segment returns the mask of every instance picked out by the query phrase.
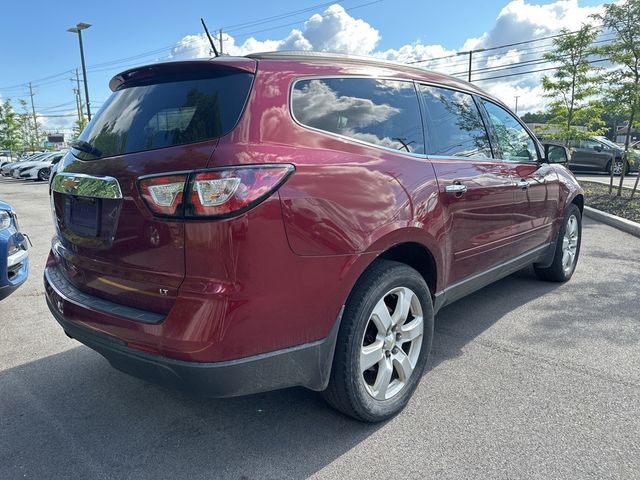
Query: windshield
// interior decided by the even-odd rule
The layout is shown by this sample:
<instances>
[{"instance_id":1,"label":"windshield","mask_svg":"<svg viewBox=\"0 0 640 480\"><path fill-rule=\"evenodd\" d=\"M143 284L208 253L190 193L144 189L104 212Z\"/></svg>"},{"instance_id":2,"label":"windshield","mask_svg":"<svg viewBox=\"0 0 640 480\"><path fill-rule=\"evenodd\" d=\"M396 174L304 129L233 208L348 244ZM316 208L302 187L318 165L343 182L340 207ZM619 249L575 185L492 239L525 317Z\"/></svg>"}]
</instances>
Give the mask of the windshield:
<instances>
[{"instance_id":1,"label":"windshield","mask_svg":"<svg viewBox=\"0 0 640 480\"><path fill-rule=\"evenodd\" d=\"M249 92L253 76L247 72L224 71L219 73L181 75L178 82L175 76L170 78L154 77L144 82L124 84L112 95L73 145L72 153L83 161L209 140L219 137L231 131L239 119Z\"/></svg>"},{"instance_id":2,"label":"windshield","mask_svg":"<svg viewBox=\"0 0 640 480\"><path fill-rule=\"evenodd\" d=\"M605 137L601 136L596 136L595 139L609 147L615 149L619 150L622 148L616 144Z\"/></svg>"}]
</instances>

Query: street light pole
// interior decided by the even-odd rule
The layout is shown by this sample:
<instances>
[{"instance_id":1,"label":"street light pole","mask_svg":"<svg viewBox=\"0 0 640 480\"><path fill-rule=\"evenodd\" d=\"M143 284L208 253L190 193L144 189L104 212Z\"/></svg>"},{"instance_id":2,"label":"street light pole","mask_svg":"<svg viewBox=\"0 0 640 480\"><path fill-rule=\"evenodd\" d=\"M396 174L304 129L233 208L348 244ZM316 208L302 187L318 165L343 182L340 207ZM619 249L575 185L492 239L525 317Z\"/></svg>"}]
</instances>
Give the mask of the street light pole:
<instances>
[{"instance_id":1,"label":"street light pole","mask_svg":"<svg viewBox=\"0 0 640 480\"><path fill-rule=\"evenodd\" d=\"M89 94L87 76L85 63L83 46L82 35L81 31L90 27L92 25L85 23L80 22L74 27L70 27L67 31L78 34L80 52L85 94L88 121L91 121L91 115Z\"/></svg>"}]
</instances>

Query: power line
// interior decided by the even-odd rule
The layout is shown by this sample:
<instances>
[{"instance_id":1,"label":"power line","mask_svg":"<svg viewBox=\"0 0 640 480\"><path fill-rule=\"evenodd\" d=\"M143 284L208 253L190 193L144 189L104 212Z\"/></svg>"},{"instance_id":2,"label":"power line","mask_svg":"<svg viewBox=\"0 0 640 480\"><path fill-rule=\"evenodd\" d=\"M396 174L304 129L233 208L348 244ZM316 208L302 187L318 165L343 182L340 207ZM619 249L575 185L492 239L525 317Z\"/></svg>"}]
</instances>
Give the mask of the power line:
<instances>
[{"instance_id":1,"label":"power line","mask_svg":"<svg viewBox=\"0 0 640 480\"><path fill-rule=\"evenodd\" d=\"M535 73L547 71L556 70L561 67L556 66L552 67L515 73L489 77L478 79L474 79L474 81L481 81L492 80L520 75ZM604 59L593 60L586 63L592 64L610 61L609 57Z\"/></svg>"},{"instance_id":2,"label":"power line","mask_svg":"<svg viewBox=\"0 0 640 480\"><path fill-rule=\"evenodd\" d=\"M337 2L326 2L324 3L318 4L302 9L286 13L260 19L243 23L231 25L221 27L225 32L241 30L248 27L263 24L297 15L297 14L306 13L322 7L329 6Z\"/></svg>"}]
</instances>

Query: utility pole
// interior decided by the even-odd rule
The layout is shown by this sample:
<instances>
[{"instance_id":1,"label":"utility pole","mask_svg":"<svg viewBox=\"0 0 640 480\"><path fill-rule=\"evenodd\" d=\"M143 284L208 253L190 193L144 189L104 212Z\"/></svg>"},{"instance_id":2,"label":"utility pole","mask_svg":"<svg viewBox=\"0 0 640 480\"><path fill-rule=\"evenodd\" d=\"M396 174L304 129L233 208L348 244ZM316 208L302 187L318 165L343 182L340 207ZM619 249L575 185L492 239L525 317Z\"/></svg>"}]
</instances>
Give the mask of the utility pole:
<instances>
[{"instance_id":1,"label":"utility pole","mask_svg":"<svg viewBox=\"0 0 640 480\"><path fill-rule=\"evenodd\" d=\"M486 50L484 49L477 49L475 50L470 50L466 52L458 52L457 55L461 55L468 54L468 82L471 82L472 68L473 54L476 53L483 52Z\"/></svg>"},{"instance_id":2,"label":"utility pole","mask_svg":"<svg viewBox=\"0 0 640 480\"><path fill-rule=\"evenodd\" d=\"M35 140L35 146L37 146L39 136L38 132L38 128L37 119L34 103L34 94L32 88L32 84L33 83L29 82L29 87L32 110L34 124Z\"/></svg>"},{"instance_id":3,"label":"utility pole","mask_svg":"<svg viewBox=\"0 0 640 480\"><path fill-rule=\"evenodd\" d=\"M75 90L76 94L76 98L78 113L78 124L80 129L82 129L83 120L82 109L82 99L80 87L80 83L78 70L76 67L76 88Z\"/></svg>"},{"instance_id":4,"label":"utility pole","mask_svg":"<svg viewBox=\"0 0 640 480\"><path fill-rule=\"evenodd\" d=\"M220 51L220 55L224 54L223 53L223 31L221 28L219 31L219 35Z\"/></svg>"},{"instance_id":5,"label":"utility pole","mask_svg":"<svg viewBox=\"0 0 640 480\"><path fill-rule=\"evenodd\" d=\"M515 96L515 112L516 116L518 112L518 102L519 96Z\"/></svg>"}]
</instances>

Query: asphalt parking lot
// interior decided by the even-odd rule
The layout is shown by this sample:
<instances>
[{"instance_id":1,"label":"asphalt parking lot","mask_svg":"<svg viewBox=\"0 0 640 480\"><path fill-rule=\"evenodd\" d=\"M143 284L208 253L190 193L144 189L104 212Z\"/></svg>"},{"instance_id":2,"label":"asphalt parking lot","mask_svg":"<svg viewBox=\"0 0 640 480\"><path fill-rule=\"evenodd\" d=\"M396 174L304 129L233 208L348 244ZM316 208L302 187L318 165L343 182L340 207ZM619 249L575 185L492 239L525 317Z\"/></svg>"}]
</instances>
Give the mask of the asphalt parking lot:
<instances>
[{"instance_id":1,"label":"asphalt parking lot","mask_svg":"<svg viewBox=\"0 0 640 480\"><path fill-rule=\"evenodd\" d=\"M34 478L229 479L482 478L639 478L640 469L640 239L585 219L583 249L575 276L565 285L539 282L530 270L519 272L444 309L437 317L433 351L426 374L405 412L384 424L372 426L353 421L329 409L317 394L299 388L227 400L193 398L143 382L115 371L96 353L66 337L48 311L43 298L41 275L53 231L46 185L0 178L0 198L13 204L19 215L21 226L32 238L30 279L27 284L0 304L0 479Z\"/></svg>"}]
</instances>

